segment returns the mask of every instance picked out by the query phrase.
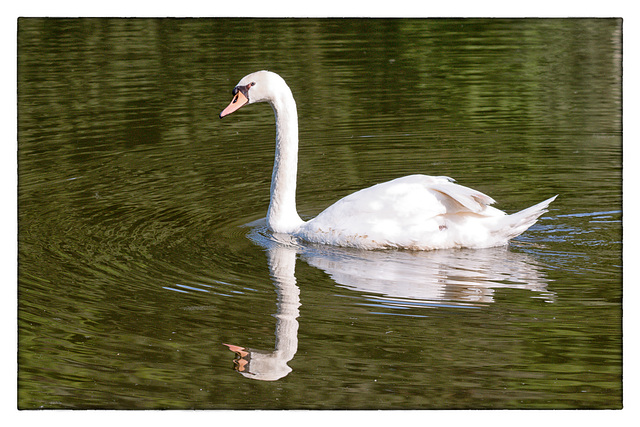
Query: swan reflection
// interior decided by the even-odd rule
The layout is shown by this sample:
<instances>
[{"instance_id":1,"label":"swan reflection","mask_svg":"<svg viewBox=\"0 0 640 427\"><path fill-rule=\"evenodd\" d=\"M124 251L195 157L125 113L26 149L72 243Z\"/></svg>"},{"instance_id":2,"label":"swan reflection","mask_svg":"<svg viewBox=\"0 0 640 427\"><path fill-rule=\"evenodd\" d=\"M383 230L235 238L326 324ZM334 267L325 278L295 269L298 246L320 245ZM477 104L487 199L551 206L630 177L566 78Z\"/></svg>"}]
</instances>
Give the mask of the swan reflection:
<instances>
[{"instance_id":1,"label":"swan reflection","mask_svg":"<svg viewBox=\"0 0 640 427\"><path fill-rule=\"evenodd\" d=\"M276 343L274 351L260 351L229 344L224 344L236 353L235 369L246 377L259 380L274 381L286 376L292 369L286 364L292 360L297 350L298 317L300 304L300 290L296 284L295 263L298 256L308 264L324 271L340 286L364 294L369 302L373 301L385 306L406 307L439 307L476 308L494 301L494 291L500 288L521 289L535 292L534 296L553 303L554 295L546 290L547 285L540 267L536 266L528 255L510 251L507 247L472 250L405 251L371 251L316 245L301 245L288 235L271 235L262 228L254 228L248 237L267 250L270 272L277 292Z\"/></svg>"},{"instance_id":2,"label":"swan reflection","mask_svg":"<svg viewBox=\"0 0 640 427\"><path fill-rule=\"evenodd\" d=\"M292 370L287 364L294 356L297 350L298 338L297 340L298 324L297 318L299 314L300 298L299 299L300 290L296 284L295 271L296 251L294 247L276 244L267 248L270 273L275 285L278 300L276 318L276 340L275 349L269 352L247 349L234 345L224 344L236 353L235 369L246 377L259 380L270 381L279 379L287 375Z\"/></svg>"}]
</instances>

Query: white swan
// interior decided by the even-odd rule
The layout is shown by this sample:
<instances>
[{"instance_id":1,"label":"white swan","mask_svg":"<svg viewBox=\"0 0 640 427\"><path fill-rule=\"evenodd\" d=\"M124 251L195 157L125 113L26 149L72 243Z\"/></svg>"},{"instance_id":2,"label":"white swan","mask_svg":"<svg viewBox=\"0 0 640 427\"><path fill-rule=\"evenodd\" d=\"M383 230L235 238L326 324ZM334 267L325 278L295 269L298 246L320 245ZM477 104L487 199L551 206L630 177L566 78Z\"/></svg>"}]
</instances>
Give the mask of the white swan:
<instances>
[{"instance_id":1,"label":"white swan","mask_svg":"<svg viewBox=\"0 0 640 427\"><path fill-rule=\"evenodd\" d=\"M268 71L260 71L244 76L233 90L233 100L220 114L220 118L230 114L247 104L268 101L276 114L276 141L275 158L271 186L271 196L267 216L267 225L272 232L291 235L309 242L370 249L397 248L419 250L454 248L481 248L505 245L508 240L521 234L536 222L556 196L514 214L510 215L488 205L495 202L492 198L478 191L454 183L453 179L441 176L411 175L373 186L345 197L323 211L316 217L306 222L298 215L295 202L298 142L298 123L296 106L291 90L279 75Z\"/></svg>"}]
</instances>

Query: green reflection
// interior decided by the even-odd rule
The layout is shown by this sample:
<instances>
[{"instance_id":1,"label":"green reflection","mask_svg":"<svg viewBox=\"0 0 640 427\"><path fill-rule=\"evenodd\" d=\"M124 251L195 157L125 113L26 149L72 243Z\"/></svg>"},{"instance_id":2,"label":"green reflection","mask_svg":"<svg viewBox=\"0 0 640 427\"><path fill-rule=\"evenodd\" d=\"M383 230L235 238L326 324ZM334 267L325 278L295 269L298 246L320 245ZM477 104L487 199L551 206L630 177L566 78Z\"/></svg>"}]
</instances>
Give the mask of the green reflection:
<instances>
[{"instance_id":1,"label":"green reflection","mask_svg":"<svg viewBox=\"0 0 640 427\"><path fill-rule=\"evenodd\" d=\"M620 408L621 402L621 20L609 19L454 20L370 19L20 19L18 23L19 408ZM311 217L339 198L371 184L414 173L452 176L461 183L492 195L508 213L552 194L561 194L546 219L508 250L529 256L543 272L554 302L534 297L532 292L507 286L492 293L492 302L472 311L443 307L372 307L370 294L340 286L323 270L301 261L296 264L296 284L300 288L299 345L289 375L273 383L252 382L236 374L223 341L264 349L273 348L277 300L264 251L250 241L241 225L265 216L273 156L273 114L267 109L246 110L244 119L220 126L216 116L228 102L231 88L244 74L264 68L279 72L294 90L300 117L299 211ZM180 294L166 288L206 290Z\"/></svg>"}]
</instances>

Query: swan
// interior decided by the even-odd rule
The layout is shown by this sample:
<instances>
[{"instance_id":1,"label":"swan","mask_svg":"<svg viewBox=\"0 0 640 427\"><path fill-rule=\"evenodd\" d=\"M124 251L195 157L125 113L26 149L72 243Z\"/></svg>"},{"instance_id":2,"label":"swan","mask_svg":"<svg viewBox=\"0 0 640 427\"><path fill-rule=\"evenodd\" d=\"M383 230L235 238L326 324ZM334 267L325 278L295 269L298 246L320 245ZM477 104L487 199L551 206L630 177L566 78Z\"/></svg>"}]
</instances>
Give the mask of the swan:
<instances>
[{"instance_id":1,"label":"swan","mask_svg":"<svg viewBox=\"0 0 640 427\"><path fill-rule=\"evenodd\" d=\"M399 178L358 191L339 200L309 221L303 221L296 211L296 182L298 155L298 122L296 104L291 90L282 77L273 72L262 70L244 76L232 91L232 102L218 115L222 118L249 104L267 101L275 112L276 132L275 158L270 189L270 200L266 220L267 227L276 235L283 234L308 242L366 249L382 249L393 248L415 250L425 250L459 248L482 248L506 245L509 240L521 234L537 221L557 195L519 212L509 215L491 206L496 201L483 193L455 183L452 178L441 176L411 175Z\"/></svg>"}]
</instances>

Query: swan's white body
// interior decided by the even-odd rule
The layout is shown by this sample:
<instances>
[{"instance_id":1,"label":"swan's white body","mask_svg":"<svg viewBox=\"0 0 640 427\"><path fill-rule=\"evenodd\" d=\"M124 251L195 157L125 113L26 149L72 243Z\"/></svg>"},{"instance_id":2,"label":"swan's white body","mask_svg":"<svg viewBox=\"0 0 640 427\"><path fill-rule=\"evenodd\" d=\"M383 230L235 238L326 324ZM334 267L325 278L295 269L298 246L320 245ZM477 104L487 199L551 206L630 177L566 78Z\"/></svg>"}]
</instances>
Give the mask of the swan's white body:
<instances>
[{"instance_id":1,"label":"swan's white body","mask_svg":"<svg viewBox=\"0 0 640 427\"><path fill-rule=\"evenodd\" d=\"M268 102L274 110L276 119L276 151L271 186L271 196L266 225L275 233L289 234L309 242L368 249L398 248L420 250L452 248L481 248L505 245L512 238L524 232L544 213L554 197L517 213L510 215L488 205L495 202L492 198L480 192L454 183L452 178L413 175L400 178L364 189L345 197L326 209L315 218L305 222L297 214L295 201L298 142L298 124L296 106L291 90L280 76L267 70L246 75L235 88L233 101L219 116L224 117L246 104L258 102Z\"/></svg>"}]
</instances>

